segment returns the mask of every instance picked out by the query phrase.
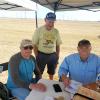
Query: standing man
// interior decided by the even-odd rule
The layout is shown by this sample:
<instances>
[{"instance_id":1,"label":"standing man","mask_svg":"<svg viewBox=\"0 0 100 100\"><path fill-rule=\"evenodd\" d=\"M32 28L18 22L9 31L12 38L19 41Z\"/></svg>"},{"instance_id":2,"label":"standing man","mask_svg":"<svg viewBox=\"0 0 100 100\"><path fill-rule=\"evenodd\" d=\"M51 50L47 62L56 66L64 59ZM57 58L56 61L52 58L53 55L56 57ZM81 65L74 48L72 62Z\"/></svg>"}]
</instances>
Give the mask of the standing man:
<instances>
[{"instance_id":1,"label":"standing man","mask_svg":"<svg viewBox=\"0 0 100 100\"><path fill-rule=\"evenodd\" d=\"M54 29L54 24L56 20L56 16L55 13L50 12L48 13L47 14L45 18L45 25L44 25L37 29L36 30L33 36L32 41L33 39L34 51L36 58L38 66L41 72L41 74L43 74L46 64L47 66L47 72L49 75L49 79L52 80L53 80L53 76L55 73L55 69L57 65L59 57L60 47L60 45L62 42L58 31L55 27Z\"/></svg>"},{"instance_id":2,"label":"standing man","mask_svg":"<svg viewBox=\"0 0 100 100\"><path fill-rule=\"evenodd\" d=\"M96 77L100 74L100 57L92 53L91 54L91 49L92 49L90 41L89 41L85 39L84 39L80 41L79 41L77 49L78 51L78 53L75 53L70 55L66 57L65 58L62 63L59 70L59 75L60 79L64 82L65 86L71 85L70 84L70 80L74 80L80 82L84 85L86 85L92 83L96 81Z\"/></svg>"}]
</instances>

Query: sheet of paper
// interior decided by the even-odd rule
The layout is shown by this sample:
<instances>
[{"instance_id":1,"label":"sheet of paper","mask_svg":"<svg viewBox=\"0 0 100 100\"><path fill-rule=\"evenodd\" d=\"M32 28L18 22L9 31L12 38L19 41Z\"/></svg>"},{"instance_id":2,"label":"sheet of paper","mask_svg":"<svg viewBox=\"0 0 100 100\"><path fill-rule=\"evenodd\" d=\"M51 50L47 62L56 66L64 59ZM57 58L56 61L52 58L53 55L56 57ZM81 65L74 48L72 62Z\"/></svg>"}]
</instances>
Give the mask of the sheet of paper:
<instances>
[{"instance_id":1,"label":"sheet of paper","mask_svg":"<svg viewBox=\"0 0 100 100\"><path fill-rule=\"evenodd\" d=\"M65 88L65 91L69 92L73 94L75 94L80 86L82 86L82 83L78 82L74 80L71 80L71 82L70 86Z\"/></svg>"},{"instance_id":2,"label":"sheet of paper","mask_svg":"<svg viewBox=\"0 0 100 100\"><path fill-rule=\"evenodd\" d=\"M54 100L54 98L49 96L46 96L44 100Z\"/></svg>"}]
</instances>

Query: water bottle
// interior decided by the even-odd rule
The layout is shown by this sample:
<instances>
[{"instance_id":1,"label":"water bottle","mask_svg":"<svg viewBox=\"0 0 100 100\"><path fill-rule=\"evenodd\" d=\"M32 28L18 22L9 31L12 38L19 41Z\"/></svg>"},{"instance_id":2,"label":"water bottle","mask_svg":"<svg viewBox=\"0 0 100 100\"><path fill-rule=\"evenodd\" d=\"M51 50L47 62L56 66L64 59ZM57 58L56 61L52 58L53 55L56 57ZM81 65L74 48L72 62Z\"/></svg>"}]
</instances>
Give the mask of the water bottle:
<instances>
[{"instance_id":1,"label":"water bottle","mask_svg":"<svg viewBox=\"0 0 100 100\"><path fill-rule=\"evenodd\" d=\"M100 92L100 72L97 76L96 81L96 91L99 92Z\"/></svg>"}]
</instances>

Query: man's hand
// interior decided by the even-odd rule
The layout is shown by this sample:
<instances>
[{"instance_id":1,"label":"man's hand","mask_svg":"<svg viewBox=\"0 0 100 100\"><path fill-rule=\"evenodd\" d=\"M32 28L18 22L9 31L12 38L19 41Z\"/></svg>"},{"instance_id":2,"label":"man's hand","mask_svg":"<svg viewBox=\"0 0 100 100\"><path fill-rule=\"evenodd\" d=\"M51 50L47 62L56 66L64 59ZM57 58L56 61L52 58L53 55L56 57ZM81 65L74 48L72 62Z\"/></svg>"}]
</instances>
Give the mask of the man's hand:
<instances>
[{"instance_id":1,"label":"man's hand","mask_svg":"<svg viewBox=\"0 0 100 100\"><path fill-rule=\"evenodd\" d=\"M38 48L35 44L33 47L35 48L33 50L36 58L38 55Z\"/></svg>"},{"instance_id":2,"label":"man's hand","mask_svg":"<svg viewBox=\"0 0 100 100\"><path fill-rule=\"evenodd\" d=\"M46 90L46 86L42 83L32 84L32 82L29 86L30 89L33 89L45 92Z\"/></svg>"},{"instance_id":3,"label":"man's hand","mask_svg":"<svg viewBox=\"0 0 100 100\"><path fill-rule=\"evenodd\" d=\"M62 80L64 83L65 87L70 85L70 80L67 76L66 78L66 75L62 75Z\"/></svg>"},{"instance_id":4,"label":"man's hand","mask_svg":"<svg viewBox=\"0 0 100 100\"><path fill-rule=\"evenodd\" d=\"M63 81L65 86L66 87L70 85L70 79L69 78L65 78L67 79L63 79L65 80Z\"/></svg>"}]
</instances>

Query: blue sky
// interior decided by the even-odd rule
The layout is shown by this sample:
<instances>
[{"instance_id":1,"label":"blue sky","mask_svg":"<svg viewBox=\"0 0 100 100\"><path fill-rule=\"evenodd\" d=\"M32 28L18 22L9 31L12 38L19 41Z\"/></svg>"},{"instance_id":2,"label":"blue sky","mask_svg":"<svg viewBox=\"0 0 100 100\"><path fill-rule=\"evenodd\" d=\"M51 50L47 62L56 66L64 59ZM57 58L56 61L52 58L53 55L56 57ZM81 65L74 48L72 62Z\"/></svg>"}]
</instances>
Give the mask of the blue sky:
<instances>
[{"instance_id":1,"label":"blue sky","mask_svg":"<svg viewBox=\"0 0 100 100\"><path fill-rule=\"evenodd\" d=\"M100 12L94 12L82 10L78 10L76 11L68 11L58 12L56 13L57 17L57 19L66 20L75 20L90 21L100 21ZM4 17L15 18L35 18L35 12L33 11L0 11L0 17ZM44 7L38 5L37 7L38 17L38 18L42 18L43 19L45 17L46 13L51 12L52 11ZM36 5L34 2L34 7Z\"/></svg>"}]
</instances>

